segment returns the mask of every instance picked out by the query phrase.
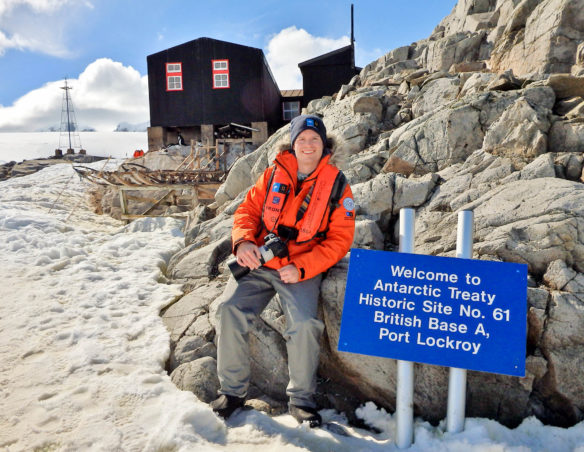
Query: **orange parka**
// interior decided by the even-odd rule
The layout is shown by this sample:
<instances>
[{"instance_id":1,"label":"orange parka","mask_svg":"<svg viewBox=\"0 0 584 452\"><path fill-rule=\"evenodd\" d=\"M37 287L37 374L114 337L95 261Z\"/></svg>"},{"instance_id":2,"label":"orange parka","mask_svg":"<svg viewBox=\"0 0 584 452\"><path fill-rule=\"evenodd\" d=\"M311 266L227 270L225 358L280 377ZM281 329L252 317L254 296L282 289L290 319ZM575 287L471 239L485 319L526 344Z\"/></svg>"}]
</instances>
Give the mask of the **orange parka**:
<instances>
[{"instance_id":1,"label":"orange parka","mask_svg":"<svg viewBox=\"0 0 584 452\"><path fill-rule=\"evenodd\" d=\"M316 181L325 166L329 165L330 155L324 155L316 169L303 181L299 183L297 179L297 161L293 151L286 150L279 153L274 162L275 167L268 167L247 194L244 200L235 212L232 233L233 253L241 242L250 241L259 246L264 244L263 238L268 232L261 222L263 207L267 196L271 176L276 167L282 168L287 175L291 190L284 202L278 223L286 226L295 227L297 213L311 187ZM338 262L349 250L353 241L355 222L355 213L351 189L347 183L338 206L329 216L329 207L317 231L326 233L324 237L317 237L305 243L298 244L294 239L287 243L289 256L281 258L274 258L264 265L275 270L291 263L299 270L300 280L309 279L327 270Z\"/></svg>"}]
</instances>

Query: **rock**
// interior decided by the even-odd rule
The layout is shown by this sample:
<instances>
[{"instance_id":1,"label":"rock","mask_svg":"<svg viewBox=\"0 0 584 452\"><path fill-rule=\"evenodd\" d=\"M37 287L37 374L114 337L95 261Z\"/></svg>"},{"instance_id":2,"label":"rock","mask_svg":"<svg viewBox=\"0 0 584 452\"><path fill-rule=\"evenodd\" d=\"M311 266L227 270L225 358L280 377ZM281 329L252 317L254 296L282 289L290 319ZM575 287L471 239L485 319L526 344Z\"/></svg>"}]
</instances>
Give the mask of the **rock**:
<instances>
[{"instance_id":1,"label":"rock","mask_svg":"<svg viewBox=\"0 0 584 452\"><path fill-rule=\"evenodd\" d=\"M483 144L483 149L490 154L509 157L514 163L516 167L521 168L527 163L547 151L547 134L550 128L549 116L552 111L542 108L534 109L524 96L505 110L503 114L486 132Z\"/></svg>"},{"instance_id":2,"label":"rock","mask_svg":"<svg viewBox=\"0 0 584 452\"><path fill-rule=\"evenodd\" d=\"M429 75L429 71L427 69L423 68L418 70L417 70L409 74L405 77L405 81L409 83L415 80L419 80L421 82L417 83L413 83L418 84L423 82L425 79L425 77Z\"/></svg>"},{"instance_id":3,"label":"rock","mask_svg":"<svg viewBox=\"0 0 584 452\"><path fill-rule=\"evenodd\" d=\"M355 87L351 85L342 85L341 88L338 93L335 100L338 101L342 100L348 93L355 90Z\"/></svg>"},{"instance_id":4,"label":"rock","mask_svg":"<svg viewBox=\"0 0 584 452\"><path fill-rule=\"evenodd\" d=\"M584 66L584 42L583 42L579 44L577 48L576 59L576 64L582 66Z\"/></svg>"},{"instance_id":5,"label":"rock","mask_svg":"<svg viewBox=\"0 0 584 452\"><path fill-rule=\"evenodd\" d=\"M580 122L564 121L557 121L550 127L548 142L549 140L548 148L550 152L584 152L584 124Z\"/></svg>"},{"instance_id":6,"label":"rock","mask_svg":"<svg viewBox=\"0 0 584 452\"><path fill-rule=\"evenodd\" d=\"M471 62L466 62L456 63L451 66L448 71L450 73L473 72L478 72L483 70L487 67L484 61L473 61Z\"/></svg>"},{"instance_id":7,"label":"rock","mask_svg":"<svg viewBox=\"0 0 584 452\"><path fill-rule=\"evenodd\" d=\"M392 210L394 215L398 215L400 210L405 207L417 207L423 204L428 200L440 178L437 174L427 174L419 178L405 178L400 176L396 176L395 181Z\"/></svg>"},{"instance_id":8,"label":"rock","mask_svg":"<svg viewBox=\"0 0 584 452\"><path fill-rule=\"evenodd\" d=\"M584 118L584 100L581 102L573 108L566 114L566 118L569 119Z\"/></svg>"},{"instance_id":9,"label":"rock","mask_svg":"<svg viewBox=\"0 0 584 452\"><path fill-rule=\"evenodd\" d=\"M476 61L479 57L479 50L482 42L486 35L484 31L476 33L463 32L450 35L436 41L428 42L426 47L421 53L417 60L420 66L426 68L431 71L438 71L436 70L448 71L453 65L458 63Z\"/></svg>"},{"instance_id":10,"label":"rock","mask_svg":"<svg viewBox=\"0 0 584 452\"><path fill-rule=\"evenodd\" d=\"M497 23L499 16L499 11L497 10L495 11L490 11L481 13L469 14L466 18L464 25L464 31L477 32L475 31L492 29Z\"/></svg>"},{"instance_id":11,"label":"rock","mask_svg":"<svg viewBox=\"0 0 584 452\"><path fill-rule=\"evenodd\" d=\"M178 253L174 255L169 264L168 273L173 280L188 280L206 278L216 276L218 272L218 265L231 254L231 240L229 236L198 249L193 245L183 249Z\"/></svg>"},{"instance_id":12,"label":"rock","mask_svg":"<svg viewBox=\"0 0 584 452\"><path fill-rule=\"evenodd\" d=\"M483 132L479 121L480 115L476 109L467 105L463 105L453 108L440 108L428 114L414 120L396 130L389 139L390 158L383 171L390 171L401 172L409 166L412 169L405 174L424 174L430 172L435 172L452 164L463 161L475 150L481 148L483 137ZM434 143L441 142L443 146L436 148ZM402 163L406 161L409 165Z\"/></svg>"},{"instance_id":13,"label":"rock","mask_svg":"<svg viewBox=\"0 0 584 452\"><path fill-rule=\"evenodd\" d=\"M580 272L584 267L584 247L580 240L578 232L584 224L580 218L578 202L584 197L584 192L578 183L552 178L539 179L513 182L480 198L466 207L475 210L476 242L475 250L480 255L495 256L506 261L527 263L531 274L543 276L550 262L560 259L572 266ZM553 232L545 225L551 221L555 222Z\"/></svg>"},{"instance_id":14,"label":"rock","mask_svg":"<svg viewBox=\"0 0 584 452\"><path fill-rule=\"evenodd\" d=\"M413 116L412 112L410 108L403 108L398 111L394 117L393 122L393 123L396 127L408 122L412 120Z\"/></svg>"},{"instance_id":15,"label":"rock","mask_svg":"<svg viewBox=\"0 0 584 452\"><path fill-rule=\"evenodd\" d=\"M460 90L460 80L457 78L441 78L426 83L421 90L414 101L412 107L412 112L414 117L419 117L426 113L434 110L448 103L456 98Z\"/></svg>"},{"instance_id":16,"label":"rock","mask_svg":"<svg viewBox=\"0 0 584 452\"><path fill-rule=\"evenodd\" d=\"M210 322L208 314L205 314L198 317L190 326L186 331L186 335L192 336L197 335L210 342L214 340L215 334L215 330L213 326Z\"/></svg>"},{"instance_id":17,"label":"rock","mask_svg":"<svg viewBox=\"0 0 584 452\"><path fill-rule=\"evenodd\" d=\"M554 422L560 425L571 425L582 417L581 408L584 397L584 384L578 379L572 380L571 375L578 374L579 370L584 363L584 356L582 352L584 345L584 317L581 313L582 309L582 299L578 296L570 293L552 292L552 296L546 328L542 340L542 346L546 351L549 357L550 377L547 382L544 393L549 396L553 395L557 403ZM570 385L565 383L571 381Z\"/></svg>"},{"instance_id":18,"label":"rock","mask_svg":"<svg viewBox=\"0 0 584 452\"><path fill-rule=\"evenodd\" d=\"M216 358L216 345L208 341L204 337L197 335L193 336L185 336L179 340L170 357L169 362L169 369L175 369L181 365L198 359L204 357L211 357Z\"/></svg>"},{"instance_id":19,"label":"rock","mask_svg":"<svg viewBox=\"0 0 584 452\"><path fill-rule=\"evenodd\" d=\"M505 91L519 89L521 85L520 81L513 75L512 71L508 70L501 74L495 79L490 82L487 87L487 90L496 91Z\"/></svg>"},{"instance_id":20,"label":"rock","mask_svg":"<svg viewBox=\"0 0 584 452\"><path fill-rule=\"evenodd\" d=\"M486 90L488 85L497 75L490 73L474 73L466 80L460 91L459 96L461 97Z\"/></svg>"},{"instance_id":21,"label":"rock","mask_svg":"<svg viewBox=\"0 0 584 452\"><path fill-rule=\"evenodd\" d=\"M556 115L564 116L569 112L574 109L580 104L584 102L584 98L577 96L575 97L571 97L563 99L559 99L556 103L553 110Z\"/></svg>"},{"instance_id":22,"label":"rock","mask_svg":"<svg viewBox=\"0 0 584 452\"><path fill-rule=\"evenodd\" d=\"M185 233L185 245L193 245L194 249L204 246L212 242L219 240L225 236L229 236L232 228L233 218L226 215L217 215L216 217L200 222L194 222L188 226L188 228Z\"/></svg>"},{"instance_id":23,"label":"rock","mask_svg":"<svg viewBox=\"0 0 584 452\"><path fill-rule=\"evenodd\" d=\"M573 76L569 74L552 74L547 81L547 84L555 91L557 99L563 99L573 97L584 97L584 76Z\"/></svg>"},{"instance_id":24,"label":"rock","mask_svg":"<svg viewBox=\"0 0 584 452\"><path fill-rule=\"evenodd\" d=\"M383 234L376 222L368 219L357 219L355 226L355 234L352 247L361 248L383 250L384 246L384 239Z\"/></svg>"},{"instance_id":25,"label":"rock","mask_svg":"<svg viewBox=\"0 0 584 452\"><path fill-rule=\"evenodd\" d=\"M307 114L316 114L321 115L323 110L332 102L332 97L328 96L319 99L315 99L309 102L307 106ZM352 86L354 85L349 84Z\"/></svg>"},{"instance_id":26,"label":"rock","mask_svg":"<svg viewBox=\"0 0 584 452\"><path fill-rule=\"evenodd\" d=\"M579 181L581 177L584 160L584 156L579 153L574 153L569 152L565 153L556 153L554 162L556 171L556 177L560 177L575 181Z\"/></svg>"},{"instance_id":27,"label":"rock","mask_svg":"<svg viewBox=\"0 0 584 452\"><path fill-rule=\"evenodd\" d=\"M577 48L582 39L584 16L583 0L524 0L516 6L509 19L502 13L498 23L504 23L504 30L500 35L491 37L496 39L490 62L492 70L512 69L514 73L521 75L532 72L551 73L569 73L573 64Z\"/></svg>"},{"instance_id":28,"label":"rock","mask_svg":"<svg viewBox=\"0 0 584 452\"><path fill-rule=\"evenodd\" d=\"M187 391L193 392L198 399L205 403L209 403L217 397L217 392L219 389L219 381L217 375L217 367L216 360L211 357L203 357L191 362L185 363L180 366L172 372L171 379L179 389Z\"/></svg>"},{"instance_id":29,"label":"rock","mask_svg":"<svg viewBox=\"0 0 584 452\"><path fill-rule=\"evenodd\" d=\"M350 162L347 168L343 170L344 173L350 185L352 186L358 183L371 179L380 173L387 158L387 152L386 148L387 144L387 140L383 140L370 152L358 154L350 158Z\"/></svg>"},{"instance_id":30,"label":"rock","mask_svg":"<svg viewBox=\"0 0 584 452\"><path fill-rule=\"evenodd\" d=\"M382 117L383 106L379 98L371 96L366 95L362 95L355 98L352 104L352 108L354 113L370 113L374 115L377 121L381 121Z\"/></svg>"},{"instance_id":31,"label":"rock","mask_svg":"<svg viewBox=\"0 0 584 452\"><path fill-rule=\"evenodd\" d=\"M175 344L180 339L190 326L192 326L197 319L207 313L210 305L223 290L223 282L215 280L211 282L207 282L200 285L195 289L164 310L161 315L164 323L170 333L172 343Z\"/></svg>"},{"instance_id":32,"label":"rock","mask_svg":"<svg viewBox=\"0 0 584 452\"><path fill-rule=\"evenodd\" d=\"M562 291L572 281L578 277L578 286L576 292L582 293L583 291L578 289L584 288L584 276L569 268L567 266L565 262L561 260L557 260L550 263L545 274L543 276L544 282L552 289Z\"/></svg>"},{"instance_id":33,"label":"rock","mask_svg":"<svg viewBox=\"0 0 584 452\"><path fill-rule=\"evenodd\" d=\"M352 188L356 206L356 213L359 215L374 215L392 209L396 174L390 173L381 173L372 180L356 185Z\"/></svg>"},{"instance_id":34,"label":"rock","mask_svg":"<svg viewBox=\"0 0 584 452\"><path fill-rule=\"evenodd\" d=\"M420 87L429 82L443 78L452 78L451 74L445 71L439 71L431 73L428 73L428 71L421 71L421 70L407 76L406 79L411 87L416 86ZM422 74L421 76L414 78L410 78L414 75L420 74L421 72Z\"/></svg>"}]
</instances>

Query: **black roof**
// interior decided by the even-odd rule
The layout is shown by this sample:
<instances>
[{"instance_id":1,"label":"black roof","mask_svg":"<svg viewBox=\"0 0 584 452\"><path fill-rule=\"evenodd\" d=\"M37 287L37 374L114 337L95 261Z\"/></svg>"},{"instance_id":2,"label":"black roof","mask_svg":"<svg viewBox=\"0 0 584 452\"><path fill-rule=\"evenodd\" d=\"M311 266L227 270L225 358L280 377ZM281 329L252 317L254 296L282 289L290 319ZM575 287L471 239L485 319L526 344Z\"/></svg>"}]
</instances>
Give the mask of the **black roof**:
<instances>
[{"instance_id":1,"label":"black roof","mask_svg":"<svg viewBox=\"0 0 584 452\"><path fill-rule=\"evenodd\" d=\"M334 57L342 57L345 53L349 51L353 51L354 49L352 44L327 53L305 61L298 64L298 67L302 68L302 67L310 65L329 64L331 62L326 60L336 59Z\"/></svg>"},{"instance_id":2,"label":"black roof","mask_svg":"<svg viewBox=\"0 0 584 452\"><path fill-rule=\"evenodd\" d=\"M213 41L231 46L246 48L251 49L255 51L263 53L263 49L242 45L227 41L218 40L213 38L205 37L201 37L196 39L183 43L177 45L160 51L150 55L157 55L158 53L162 53L178 48L191 45L198 42L203 41Z\"/></svg>"}]
</instances>

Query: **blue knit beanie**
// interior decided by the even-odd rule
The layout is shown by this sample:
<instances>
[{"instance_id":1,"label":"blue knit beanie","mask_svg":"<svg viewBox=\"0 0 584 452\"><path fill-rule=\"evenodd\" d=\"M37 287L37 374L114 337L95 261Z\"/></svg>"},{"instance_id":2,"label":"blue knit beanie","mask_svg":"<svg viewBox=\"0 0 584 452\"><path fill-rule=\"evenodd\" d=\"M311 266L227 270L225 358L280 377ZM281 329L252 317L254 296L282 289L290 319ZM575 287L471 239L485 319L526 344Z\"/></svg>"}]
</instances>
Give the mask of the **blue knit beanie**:
<instances>
[{"instance_id":1,"label":"blue knit beanie","mask_svg":"<svg viewBox=\"0 0 584 452\"><path fill-rule=\"evenodd\" d=\"M314 115L301 115L293 118L290 124L290 131L291 147L293 147L295 141L299 134L308 129L312 130L319 134L323 143L323 147L326 147L327 139L327 135L326 128L321 118Z\"/></svg>"}]
</instances>

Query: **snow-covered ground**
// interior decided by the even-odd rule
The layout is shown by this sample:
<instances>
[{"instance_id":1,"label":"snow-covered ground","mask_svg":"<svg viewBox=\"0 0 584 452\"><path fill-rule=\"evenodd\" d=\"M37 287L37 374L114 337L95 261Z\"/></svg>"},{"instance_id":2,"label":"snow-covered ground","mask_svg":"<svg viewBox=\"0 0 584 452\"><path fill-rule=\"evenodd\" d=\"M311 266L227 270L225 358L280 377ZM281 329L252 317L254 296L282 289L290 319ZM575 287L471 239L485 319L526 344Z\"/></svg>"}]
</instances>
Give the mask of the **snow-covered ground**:
<instances>
[{"instance_id":1,"label":"snow-covered ground","mask_svg":"<svg viewBox=\"0 0 584 452\"><path fill-rule=\"evenodd\" d=\"M166 283L163 272L169 257L183 245L182 223L171 219L144 219L126 226L110 217L94 215L86 202L87 182L81 182L69 165L54 165L32 175L0 182L0 252L3 264L0 276L0 450L13 451L51 450L66 451L336 451L398 451L394 444L395 418L368 402L357 414L382 432L377 434L347 426L342 416L329 409L321 412L325 420L337 420L352 434L348 438L325 430L298 426L288 414L272 418L254 410L238 412L225 423L191 393L177 390L163 368L169 353L169 336L159 316L159 311L181 293L178 286ZM443 425L436 427L417 420L412 451L523 451L584 451L584 423L566 430L542 425L531 417L513 431L486 419L467 419L465 431L459 434L446 433Z\"/></svg>"},{"instance_id":2,"label":"snow-covered ground","mask_svg":"<svg viewBox=\"0 0 584 452\"><path fill-rule=\"evenodd\" d=\"M59 132L32 132L28 133L0 133L0 164L11 161L18 161L40 158L47 158L53 156L59 144ZM82 147L86 150L89 155L119 158L130 158L136 149L148 150L147 132L79 132Z\"/></svg>"}]
</instances>

